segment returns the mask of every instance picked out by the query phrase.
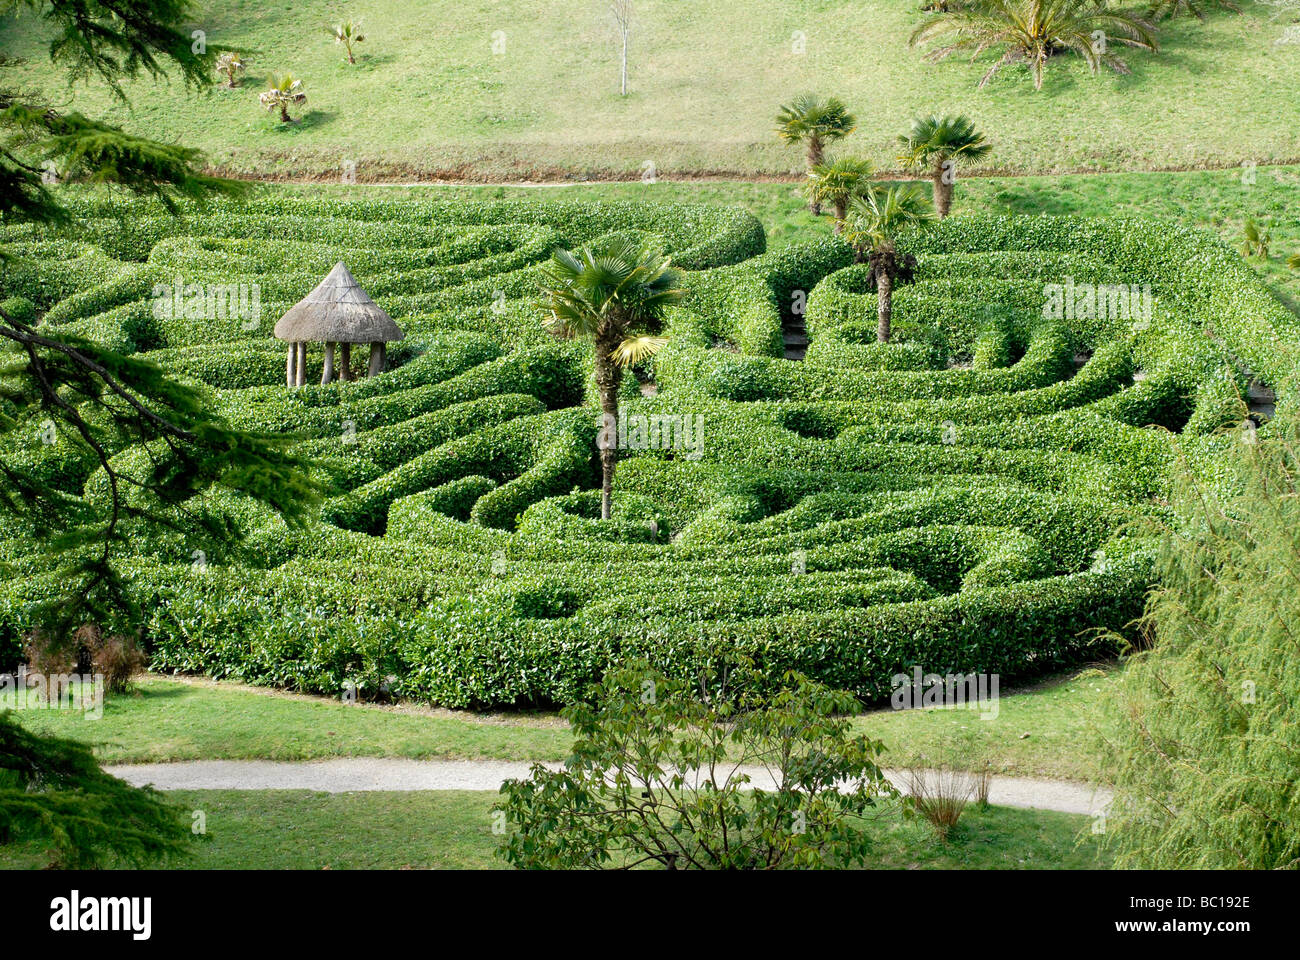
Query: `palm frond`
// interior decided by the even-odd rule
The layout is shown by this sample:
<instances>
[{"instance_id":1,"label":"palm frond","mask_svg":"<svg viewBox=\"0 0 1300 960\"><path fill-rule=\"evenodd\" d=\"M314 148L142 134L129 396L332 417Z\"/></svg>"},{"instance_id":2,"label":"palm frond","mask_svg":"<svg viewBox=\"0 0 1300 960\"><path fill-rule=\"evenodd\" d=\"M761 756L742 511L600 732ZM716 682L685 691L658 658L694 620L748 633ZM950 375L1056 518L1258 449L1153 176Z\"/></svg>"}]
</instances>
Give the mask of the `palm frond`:
<instances>
[{"instance_id":1,"label":"palm frond","mask_svg":"<svg viewBox=\"0 0 1300 960\"><path fill-rule=\"evenodd\" d=\"M636 366L652 356L668 343L668 338L641 335L624 339L612 353L611 358L621 366L626 367Z\"/></svg>"}]
</instances>

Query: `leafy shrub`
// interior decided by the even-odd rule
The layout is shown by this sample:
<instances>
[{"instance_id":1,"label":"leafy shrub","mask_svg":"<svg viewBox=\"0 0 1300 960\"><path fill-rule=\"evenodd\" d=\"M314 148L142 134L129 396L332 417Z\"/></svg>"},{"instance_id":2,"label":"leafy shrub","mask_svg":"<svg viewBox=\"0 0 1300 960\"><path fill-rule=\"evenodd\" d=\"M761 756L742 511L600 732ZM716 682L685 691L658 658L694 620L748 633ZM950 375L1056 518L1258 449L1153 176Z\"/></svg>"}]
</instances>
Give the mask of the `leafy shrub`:
<instances>
[{"instance_id":1,"label":"leafy shrub","mask_svg":"<svg viewBox=\"0 0 1300 960\"><path fill-rule=\"evenodd\" d=\"M664 869L761 869L859 866L867 861L871 844L856 822L875 813L879 797L893 792L877 762L882 744L851 733L852 699L795 675L787 678L789 689L759 706L751 700L703 699L689 683L675 682L643 666L613 672L595 693L595 704L576 704L564 712L576 733L573 754L560 772L535 764L528 779L506 782L498 806L512 827L498 853L511 865L526 868L626 868L650 863ZM774 783L752 782L746 766L769 770Z\"/></svg>"}]
</instances>

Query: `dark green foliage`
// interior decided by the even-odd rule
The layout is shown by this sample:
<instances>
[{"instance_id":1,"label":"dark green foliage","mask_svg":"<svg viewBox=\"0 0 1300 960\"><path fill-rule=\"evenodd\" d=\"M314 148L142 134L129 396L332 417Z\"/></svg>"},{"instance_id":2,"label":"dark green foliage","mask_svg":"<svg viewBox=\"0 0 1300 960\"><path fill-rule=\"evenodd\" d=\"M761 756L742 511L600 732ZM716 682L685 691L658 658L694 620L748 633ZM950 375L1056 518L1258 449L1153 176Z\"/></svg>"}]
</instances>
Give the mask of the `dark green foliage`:
<instances>
[{"instance_id":1,"label":"dark green foliage","mask_svg":"<svg viewBox=\"0 0 1300 960\"><path fill-rule=\"evenodd\" d=\"M670 679L641 664L611 672L588 702L577 703L564 711L575 732L573 754L560 772L535 765L528 780L507 781L496 809L504 812L511 829L498 853L512 866L535 869L626 869L647 864L664 869L764 870L855 867L867 864L872 848L860 820L875 813L879 798L893 792L877 762L884 746L850 731L854 699L793 674L783 677L783 691L761 701L733 689L730 696L705 697L690 683ZM736 767L763 768L773 782L752 782L749 771L736 772Z\"/></svg>"},{"instance_id":2,"label":"dark green foliage","mask_svg":"<svg viewBox=\"0 0 1300 960\"><path fill-rule=\"evenodd\" d=\"M72 199L96 245L65 246L68 257L105 266L89 286L53 266L61 240L21 233L35 267L21 275L63 321L165 346L156 356L215 387L215 408L237 429L300 433L291 452L313 456L333 489L320 517L293 529L249 496L214 492L198 502L245 533L239 550L211 554L207 570L195 570L187 536L129 526L140 555L130 560L130 583L155 666L336 694L348 684L369 692L396 675L395 693L458 707L572 703L612 666L640 657L682 681L714 670L724 649L752 657L756 690L776 691L790 668L871 701L887 695L893 674L912 669L1026 676L1113 650L1091 631L1118 628L1137 614L1152 577L1152 540L1135 521L1162 519L1178 452L1213 483L1221 480L1222 426L1241 423L1243 376L1229 368L1220 341L1277 387L1285 407L1292 322L1233 256L1199 235L1136 221L953 217L926 234L898 238L899 256L915 255L915 271L894 295L893 343L876 345L875 280L838 238L683 275L690 296L665 317L670 344L647 367L658 393L646 397L628 376L618 409L646 419L702 417L695 448L669 442L621 449L611 520L597 519L593 370L583 345L552 343L532 309L537 266L506 263L546 231L583 241L609 235L689 251L709 236L729 237L729 259L749 249L744 216L685 207L480 202L424 205L268 196L213 215L165 221L150 201L119 236L119 205ZM230 265L198 275L257 283L266 276L260 243L316 266L354 257L407 332L393 370L370 380L285 391L281 350L264 324L236 336L208 320L157 320L127 271ZM57 577L29 541L0 527L0 557L19 577L0 590L0 643L15 650L32 603L56 594ZM1044 317L1045 283L1151 284L1154 304L1148 324L1110 315ZM30 418L13 455L82 510L106 504L106 476L95 460L46 451ZM775 355L800 290L807 290L811 345L803 365ZM153 468L145 446L113 452L124 471ZM459 278L430 293L404 293L452 265ZM317 278L304 270L276 293L296 300ZM150 262L110 266L104 250Z\"/></svg>"},{"instance_id":3,"label":"dark green foliage","mask_svg":"<svg viewBox=\"0 0 1300 960\"><path fill-rule=\"evenodd\" d=\"M147 866L162 858L184 855L191 837L187 815L150 788L136 788L101 771L89 747L73 741L35 736L21 728L10 712L0 712L0 844L35 840L49 844L52 868L85 869L114 865Z\"/></svg>"}]
</instances>

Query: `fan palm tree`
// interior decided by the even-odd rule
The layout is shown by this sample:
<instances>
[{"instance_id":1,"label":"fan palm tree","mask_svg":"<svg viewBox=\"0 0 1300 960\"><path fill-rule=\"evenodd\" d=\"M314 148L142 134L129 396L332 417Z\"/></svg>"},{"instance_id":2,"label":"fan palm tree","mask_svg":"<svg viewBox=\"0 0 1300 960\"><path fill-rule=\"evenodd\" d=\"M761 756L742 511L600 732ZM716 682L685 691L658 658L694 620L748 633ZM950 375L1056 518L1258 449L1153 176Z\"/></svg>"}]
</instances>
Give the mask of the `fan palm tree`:
<instances>
[{"instance_id":1,"label":"fan palm tree","mask_svg":"<svg viewBox=\"0 0 1300 960\"><path fill-rule=\"evenodd\" d=\"M892 314L892 288L904 265L897 252L897 239L906 231L927 229L935 223L930 204L922 191L913 184L874 189L851 199L847 219L847 239L854 246L859 262L866 258L877 286L878 302L878 342L885 343L890 341Z\"/></svg>"},{"instance_id":2,"label":"fan palm tree","mask_svg":"<svg viewBox=\"0 0 1300 960\"><path fill-rule=\"evenodd\" d=\"M826 144L846 137L856 127L856 118L850 114L842 101L834 97L823 99L811 94L802 94L788 105L782 106L778 115L776 133L787 143L794 144L807 143L807 167L810 171L823 162ZM814 199L810 201L810 208L814 214L820 214L820 203Z\"/></svg>"},{"instance_id":3,"label":"fan palm tree","mask_svg":"<svg viewBox=\"0 0 1300 960\"><path fill-rule=\"evenodd\" d=\"M933 184L933 193L936 212L941 220L948 216L952 199L956 163L979 160L988 155L992 148L982 133L976 131L972 122L964 116L945 116L934 115L914 120L909 134L898 138L903 151L899 159L905 167L929 169Z\"/></svg>"},{"instance_id":4,"label":"fan palm tree","mask_svg":"<svg viewBox=\"0 0 1300 960\"><path fill-rule=\"evenodd\" d=\"M241 73L246 69L246 62L238 52L230 51L221 54L214 64L215 70L226 77L228 87L233 88L238 85L236 74Z\"/></svg>"},{"instance_id":5,"label":"fan palm tree","mask_svg":"<svg viewBox=\"0 0 1300 960\"><path fill-rule=\"evenodd\" d=\"M269 88L259 95L259 100L269 112L278 107L280 111L280 121L285 122L292 122L288 111L290 106L305 103L307 98L302 89L302 81L289 73L281 75L272 75L268 78Z\"/></svg>"},{"instance_id":6,"label":"fan palm tree","mask_svg":"<svg viewBox=\"0 0 1300 960\"><path fill-rule=\"evenodd\" d=\"M610 519L613 480L617 455L615 433L618 414L618 391L625 370L649 358L667 342L661 335L665 309L686 295L679 284L680 276L659 248L644 246L632 238L612 238L575 252L557 250L543 272L541 308L546 315L545 325L555 336L565 339L581 337L593 340L595 375L602 412L602 428L599 441L602 469L602 519Z\"/></svg>"},{"instance_id":7,"label":"fan palm tree","mask_svg":"<svg viewBox=\"0 0 1300 960\"><path fill-rule=\"evenodd\" d=\"M1121 74L1130 74L1129 66L1110 49L1117 44L1155 51L1158 47L1152 22L1124 11L1111 9L1096 0L975 0L970 5L939 13L916 29L909 40L912 45L942 39L944 44L931 50L925 59L935 63L955 52L970 50L974 59L991 47L1003 52L979 81L982 88L1005 64L1024 63L1030 71L1035 87L1040 90L1049 58L1070 50L1082 56L1094 76L1103 65Z\"/></svg>"},{"instance_id":8,"label":"fan palm tree","mask_svg":"<svg viewBox=\"0 0 1300 960\"><path fill-rule=\"evenodd\" d=\"M333 31L335 42L344 45L347 53L347 61L350 65L356 63L352 48L354 43L364 42L365 38L360 21L347 20L333 26Z\"/></svg>"},{"instance_id":9,"label":"fan palm tree","mask_svg":"<svg viewBox=\"0 0 1300 960\"><path fill-rule=\"evenodd\" d=\"M1239 249L1244 257L1254 257L1261 260L1267 260L1269 256L1269 249L1271 242L1271 232L1270 228L1257 222L1253 217L1247 217L1243 226L1243 240Z\"/></svg>"},{"instance_id":10,"label":"fan palm tree","mask_svg":"<svg viewBox=\"0 0 1300 960\"><path fill-rule=\"evenodd\" d=\"M817 204L830 206L835 221L834 233L843 233L844 220L850 199L856 195L870 189L874 172L873 164L869 160L846 157L818 165L808 174L810 198Z\"/></svg>"}]
</instances>

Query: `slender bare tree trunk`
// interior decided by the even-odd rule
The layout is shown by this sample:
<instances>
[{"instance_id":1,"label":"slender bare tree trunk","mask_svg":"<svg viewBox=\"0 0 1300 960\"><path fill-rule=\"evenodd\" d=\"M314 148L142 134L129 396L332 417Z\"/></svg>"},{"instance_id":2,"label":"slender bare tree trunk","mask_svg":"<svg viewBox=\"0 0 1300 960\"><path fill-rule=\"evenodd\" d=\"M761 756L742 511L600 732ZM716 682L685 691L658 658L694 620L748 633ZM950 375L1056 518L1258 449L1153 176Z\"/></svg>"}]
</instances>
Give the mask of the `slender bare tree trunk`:
<instances>
[{"instance_id":1,"label":"slender bare tree trunk","mask_svg":"<svg viewBox=\"0 0 1300 960\"><path fill-rule=\"evenodd\" d=\"M612 490L617 458L618 389L622 378L622 369L612 360L611 355L618 343L607 337L597 337L595 344L595 378L599 393L602 415L601 431L598 435L602 473L602 492L601 511L602 519L610 520L612 508Z\"/></svg>"},{"instance_id":2,"label":"slender bare tree trunk","mask_svg":"<svg viewBox=\"0 0 1300 960\"><path fill-rule=\"evenodd\" d=\"M624 31L622 37L621 70L621 95L627 95L627 63L628 41L627 31Z\"/></svg>"},{"instance_id":3,"label":"slender bare tree trunk","mask_svg":"<svg viewBox=\"0 0 1300 960\"><path fill-rule=\"evenodd\" d=\"M887 268L882 265L876 269L878 300L878 343L888 343L891 335L892 301L892 279Z\"/></svg>"}]
</instances>

